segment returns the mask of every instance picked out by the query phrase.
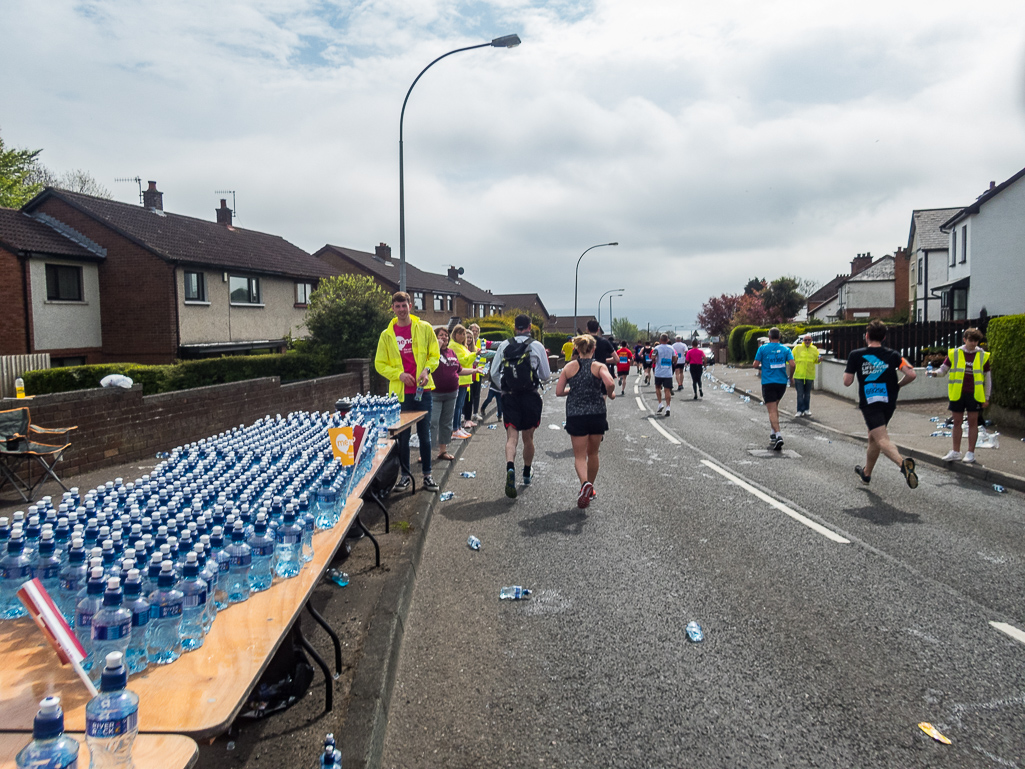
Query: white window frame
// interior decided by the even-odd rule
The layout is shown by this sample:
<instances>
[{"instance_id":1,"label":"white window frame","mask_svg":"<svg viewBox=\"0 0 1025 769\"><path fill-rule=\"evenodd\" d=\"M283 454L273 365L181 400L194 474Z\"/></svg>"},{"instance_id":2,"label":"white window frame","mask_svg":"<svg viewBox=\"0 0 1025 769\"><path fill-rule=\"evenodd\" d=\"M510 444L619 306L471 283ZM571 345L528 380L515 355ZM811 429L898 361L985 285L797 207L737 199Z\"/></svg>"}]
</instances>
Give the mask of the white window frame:
<instances>
[{"instance_id":1,"label":"white window frame","mask_svg":"<svg viewBox=\"0 0 1025 769\"><path fill-rule=\"evenodd\" d=\"M413 309L420 312L424 311L425 303L424 292L417 292L412 292L413 304Z\"/></svg>"},{"instance_id":2,"label":"white window frame","mask_svg":"<svg viewBox=\"0 0 1025 769\"><path fill-rule=\"evenodd\" d=\"M295 304L298 306L307 306L309 303L309 299L314 290L314 286L312 282L302 281L297 281L295 284Z\"/></svg>"},{"instance_id":3,"label":"white window frame","mask_svg":"<svg viewBox=\"0 0 1025 769\"><path fill-rule=\"evenodd\" d=\"M183 282L183 294L185 303L210 304L207 300L206 279L205 273L201 271L189 270L185 270ZM197 296L189 296L189 277L194 275L197 279L196 284L197 292Z\"/></svg>"}]
</instances>

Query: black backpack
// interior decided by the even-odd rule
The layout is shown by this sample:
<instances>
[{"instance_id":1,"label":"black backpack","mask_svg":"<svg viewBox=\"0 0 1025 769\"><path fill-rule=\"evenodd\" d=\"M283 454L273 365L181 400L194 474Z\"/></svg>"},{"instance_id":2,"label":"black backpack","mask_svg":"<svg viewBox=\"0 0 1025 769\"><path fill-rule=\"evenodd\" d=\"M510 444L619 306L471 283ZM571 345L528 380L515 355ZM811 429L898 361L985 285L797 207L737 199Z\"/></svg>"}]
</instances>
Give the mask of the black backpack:
<instances>
[{"instance_id":1,"label":"black backpack","mask_svg":"<svg viewBox=\"0 0 1025 769\"><path fill-rule=\"evenodd\" d=\"M531 363L530 352L532 341L529 337L523 343L514 339L507 345L503 352L500 381L502 392L510 394L533 392L540 383Z\"/></svg>"}]
</instances>

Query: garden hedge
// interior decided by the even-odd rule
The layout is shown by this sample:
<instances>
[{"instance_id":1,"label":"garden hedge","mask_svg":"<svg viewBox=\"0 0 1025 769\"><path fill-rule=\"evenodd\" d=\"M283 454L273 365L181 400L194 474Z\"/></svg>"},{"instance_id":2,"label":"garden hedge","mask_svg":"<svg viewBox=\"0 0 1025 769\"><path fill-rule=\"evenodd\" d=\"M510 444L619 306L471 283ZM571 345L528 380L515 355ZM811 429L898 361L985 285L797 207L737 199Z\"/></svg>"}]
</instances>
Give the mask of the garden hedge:
<instances>
[{"instance_id":1,"label":"garden hedge","mask_svg":"<svg viewBox=\"0 0 1025 769\"><path fill-rule=\"evenodd\" d=\"M733 328L730 333L727 344L729 360L731 362L740 362L744 360L744 348L743 344L744 336L747 332L757 327L752 325L738 325Z\"/></svg>"},{"instance_id":2,"label":"garden hedge","mask_svg":"<svg viewBox=\"0 0 1025 769\"><path fill-rule=\"evenodd\" d=\"M1025 315L1014 315L990 319L987 329L988 346L993 358L992 368L993 374L993 403L1010 408L1025 409Z\"/></svg>"}]
</instances>

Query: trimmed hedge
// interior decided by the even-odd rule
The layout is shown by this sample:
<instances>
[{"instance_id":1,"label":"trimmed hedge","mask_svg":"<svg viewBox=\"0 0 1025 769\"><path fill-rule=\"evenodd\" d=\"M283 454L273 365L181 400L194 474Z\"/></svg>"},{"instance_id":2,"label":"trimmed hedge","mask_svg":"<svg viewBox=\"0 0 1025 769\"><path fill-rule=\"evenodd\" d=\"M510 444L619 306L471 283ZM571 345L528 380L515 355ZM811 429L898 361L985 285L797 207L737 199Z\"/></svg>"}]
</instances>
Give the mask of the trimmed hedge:
<instances>
[{"instance_id":1,"label":"trimmed hedge","mask_svg":"<svg viewBox=\"0 0 1025 769\"><path fill-rule=\"evenodd\" d=\"M1025 409L1025 315L1014 315L990 319L987 329L989 349L993 356L993 403L1010 408Z\"/></svg>"},{"instance_id":2,"label":"trimmed hedge","mask_svg":"<svg viewBox=\"0 0 1025 769\"><path fill-rule=\"evenodd\" d=\"M745 359L744 352L744 335L749 331L757 327L752 325L738 325L731 330L727 344L729 359L732 362L740 362Z\"/></svg>"},{"instance_id":3,"label":"trimmed hedge","mask_svg":"<svg viewBox=\"0 0 1025 769\"><path fill-rule=\"evenodd\" d=\"M562 347L568 340L572 338L572 335L558 332L552 332L550 333L544 333L542 341L543 345L552 353L561 356Z\"/></svg>"},{"instance_id":4,"label":"trimmed hedge","mask_svg":"<svg viewBox=\"0 0 1025 769\"><path fill-rule=\"evenodd\" d=\"M758 341L759 337L767 336L768 332L768 328L762 328L754 327L745 333L743 339L743 347L744 355L743 360L747 362L753 362L758 348L760 346Z\"/></svg>"},{"instance_id":5,"label":"trimmed hedge","mask_svg":"<svg viewBox=\"0 0 1025 769\"><path fill-rule=\"evenodd\" d=\"M122 374L129 377L137 384L143 385L143 393L147 395L272 376L278 376L283 382L310 379L339 372L338 368L319 356L303 353L287 353L249 356L233 356L185 361L170 365L144 365L129 363L118 363L56 368L26 372L24 377L27 394L38 395L86 389L99 388L101 379L111 374Z\"/></svg>"}]
</instances>

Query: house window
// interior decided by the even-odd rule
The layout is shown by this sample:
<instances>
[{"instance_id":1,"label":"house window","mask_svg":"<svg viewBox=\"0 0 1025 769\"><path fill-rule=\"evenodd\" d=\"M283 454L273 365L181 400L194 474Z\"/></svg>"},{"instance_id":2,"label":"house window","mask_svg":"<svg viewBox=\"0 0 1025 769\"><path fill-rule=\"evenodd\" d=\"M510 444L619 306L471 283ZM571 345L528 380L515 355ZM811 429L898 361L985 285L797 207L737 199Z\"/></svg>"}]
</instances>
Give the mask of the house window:
<instances>
[{"instance_id":1,"label":"house window","mask_svg":"<svg viewBox=\"0 0 1025 769\"><path fill-rule=\"evenodd\" d=\"M967 320L967 299L968 289L953 289L951 298L952 306L950 319L956 321Z\"/></svg>"},{"instance_id":2,"label":"house window","mask_svg":"<svg viewBox=\"0 0 1025 769\"><path fill-rule=\"evenodd\" d=\"M923 259L919 257L917 264L917 281L918 285L922 285L923 281L922 273L923 267Z\"/></svg>"},{"instance_id":3,"label":"house window","mask_svg":"<svg viewBox=\"0 0 1025 769\"><path fill-rule=\"evenodd\" d=\"M923 310L924 309L920 308L917 311L917 318L918 322L922 322L923 318Z\"/></svg>"},{"instance_id":4,"label":"house window","mask_svg":"<svg viewBox=\"0 0 1025 769\"><path fill-rule=\"evenodd\" d=\"M449 294L446 298L446 310L450 312L453 310L453 296Z\"/></svg>"},{"instance_id":5,"label":"house window","mask_svg":"<svg viewBox=\"0 0 1025 769\"><path fill-rule=\"evenodd\" d=\"M444 298L442 295L435 293L433 296L433 306L435 312L439 312L443 311L443 304Z\"/></svg>"},{"instance_id":6,"label":"house window","mask_svg":"<svg viewBox=\"0 0 1025 769\"><path fill-rule=\"evenodd\" d=\"M229 278L230 304L260 304L261 300L259 278L231 275Z\"/></svg>"},{"instance_id":7,"label":"house window","mask_svg":"<svg viewBox=\"0 0 1025 769\"><path fill-rule=\"evenodd\" d=\"M963 225L961 233L961 257L960 261L963 265L967 260L967 225Z\"/></svg>"},{"instance_id":8,"label":"house window","mask_svg":"<svg viewBox=\"0 0 1025 769\"><path fill-rule=\"evenodd\" d=\"M424 292L413 292L413 306L414 310L419 311L423 311L425 306Z\"/></svg>"},{"instance_id":9,"label":"house window","mask_svg":"<svg viewBox=\"0 0 1025 769\"><path fill-rule=\"evenodd\" d=\"M304 282L297 282L295 285L295 304L304 306L309 304L310 297L314 289L312 283Z\"/></svg>"},{"instance_id":10,"label":"house window","mask_svg":"<svg viewBox=\"0 0 1025 769\"><path fill-rule=\"evenodd\" d=\"M184 297L186 301L190 301L205 302L207 295L205 281L205 274L201 272L187 271L184 274Z\"/></svg>"},{"instance_id":11,"label":"house window","mask_svg":"<svg viewBox=\"0 0 1025 769\"><path fill-rule=\"evenodd\" d=\"M951 232L951 243L950 262L950 266L956 266L957 242L957 233L956 229Z\"/></svg>"},{"instance_id":12,"label":"house window","mask_svg":"<svg viewBox=\"0 0 1025 769\"><path fill-rule=\"evenodd\" d=\"M82 366L86 365L86 359L84 356L64 357L55 357L51 356L50 363L51 368Z\"/></svg>"},{"instance_id":13,"label":"house window","mask_svg":"<svg viewBox=\"0 0 1025 769\"><path fill-rule=\"evenodd\" d=\"M82 282L82 267L46 264L46 288L48 301L83 301Z\"/></svg>"}]
</instances>

